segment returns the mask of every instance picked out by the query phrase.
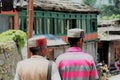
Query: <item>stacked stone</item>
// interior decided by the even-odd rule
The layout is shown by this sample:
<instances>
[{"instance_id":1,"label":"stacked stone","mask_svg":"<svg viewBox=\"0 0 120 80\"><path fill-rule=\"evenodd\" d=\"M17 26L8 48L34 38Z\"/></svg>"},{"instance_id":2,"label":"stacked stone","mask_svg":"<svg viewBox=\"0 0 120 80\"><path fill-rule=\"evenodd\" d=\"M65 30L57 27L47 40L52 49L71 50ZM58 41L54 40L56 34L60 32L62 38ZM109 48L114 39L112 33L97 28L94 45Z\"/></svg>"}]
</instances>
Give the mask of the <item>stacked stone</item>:
<instances>
[{"instance_id":1,"label":"stacked stone","mask_svg":"<svg viewBox=\"0 0 120 80\"><path fill-rule=\"evenodd\" d=\"M16 68L16 66L17 62L21 60L21 56L22 55L18 54L18 50L16 46L16 43L13 41L9 41L11 42L1 43L0 44L0 80L13 80L15 74Z\"/></svg>"}]
</instances>

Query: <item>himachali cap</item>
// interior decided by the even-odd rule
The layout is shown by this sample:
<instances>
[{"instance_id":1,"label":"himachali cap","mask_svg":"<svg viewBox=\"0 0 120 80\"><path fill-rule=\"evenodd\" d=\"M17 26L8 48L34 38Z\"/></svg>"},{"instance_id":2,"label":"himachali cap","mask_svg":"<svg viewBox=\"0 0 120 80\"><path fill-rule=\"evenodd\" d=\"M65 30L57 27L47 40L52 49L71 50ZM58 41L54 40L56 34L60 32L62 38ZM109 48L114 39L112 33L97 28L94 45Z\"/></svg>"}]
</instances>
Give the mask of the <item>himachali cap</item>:
<instances>
[{"instance_id":1,"label":"himachali cap","mask_svg":"<svg viewBox=\"0 0 120 80\"><path fill-rule=\"evenodd\" d=\"M84 38L85 37L84 30L82 29L76 28L74 29L69 29L68 32L67 37L72 38Z\"/></svg>"},{"instance_id":2,"label":"himachali cap","mask_svg":"<svg viewBox=\"0 0 120 80\"><path fill-rule=\"evenodd\" d=\"M47 41L45 36L38 36L36 37L30 38L28 41L28 47L39 47L46 46L47 45Z\"/></svg>"}]
</instances>

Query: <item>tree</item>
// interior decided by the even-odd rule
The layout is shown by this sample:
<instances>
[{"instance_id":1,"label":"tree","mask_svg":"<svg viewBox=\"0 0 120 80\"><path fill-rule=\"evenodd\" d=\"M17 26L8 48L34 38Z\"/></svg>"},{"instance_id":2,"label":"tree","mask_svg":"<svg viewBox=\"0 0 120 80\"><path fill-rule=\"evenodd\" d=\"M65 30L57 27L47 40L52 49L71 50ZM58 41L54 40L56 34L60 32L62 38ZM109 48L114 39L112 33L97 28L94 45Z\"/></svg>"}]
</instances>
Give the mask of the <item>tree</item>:
<instances>
[{"instance_id":1,"label":"tree","mask_svg":"<svg viewBox=\"0 0 120 80\"><path fill-rule=\"evenodd\" d=\"M90 6L94 6L94 5L96 1L97 0L83 0L84 3Z\"/></svg>"},{"instance_id":2,"label":"tree","mask_svg":"<svg viewBox=\"0 0 120 80\"><path fill-rule=\"evenodd\" d=\"M109 2L109 6L108 4L104 5L106 4L102 4L95 6L94 7L95 3L99 0L83 0L84 4L87 4L88 5L99 9L101 13L100 16L100 17L104 17L104 16L108 17L108 18L112 16L112 18L114 18L113 15L116 16L120 14L120 0L108 0ZM103 3L102 0L100 0L99 3ZM98 7L98 6L99 6L100 7ZM115 16L115 18L116 18L116 17Z\"/></svg>"},{"instance_id":3,"label":"tree","mask_svg":"<svg viewBox=\"0 0 120 80\"><path fill-rule=\"evenodd\" d=\"M113 7L115 6L108 5L110 6L104 5L100 8L101 14L101 16L109 16L113 14Z\"/></svg>"},{"instance_id":4,"label":"tree","mask_svg":"<svg viewBox=\"0 0 120 80\"><path fill-rule=\"evenodd\" d=\"M114 0L115 2L115 8L114 9L117 14L120 14L120 0Z\"/></svg>"},{"instance_id":5,"label":"tree","mask_svg":"<svg viewBox=\"0 0 120 80\"><path fill-rule=\"evenodd\" d=\"M120 0L113 0L114 1L114 5L102 5L102 7L100 9L101 13L101 17L106 16L108 16L108 18L112 16L111 20L112 19L114 18L117 19L117 18L120 13ZM108 0L111 1L112 1L112 0ZM114 17L113 18L113 16L114 16Z\"/></svg>"}]
</instances>

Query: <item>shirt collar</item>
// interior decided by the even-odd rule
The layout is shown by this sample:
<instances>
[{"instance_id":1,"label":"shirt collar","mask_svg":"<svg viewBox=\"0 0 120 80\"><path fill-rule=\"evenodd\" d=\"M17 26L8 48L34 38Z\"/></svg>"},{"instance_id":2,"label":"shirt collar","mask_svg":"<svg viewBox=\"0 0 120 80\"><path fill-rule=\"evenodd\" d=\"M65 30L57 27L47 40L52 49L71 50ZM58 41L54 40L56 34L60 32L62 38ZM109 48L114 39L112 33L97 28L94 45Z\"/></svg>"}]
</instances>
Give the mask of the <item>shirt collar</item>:
<instances>
[{"instance_id":1,"label":"shirt collar","mask_svg":"<svg viewBox=\"0 0 120 80\"><path fill-rule=\"evenodd\" d=\"M72 47L68 48L67 52L82 52L81 48L79 47Z\"/></svg>"},{"instance_id":2,"label":"shirt collar","mask_svg":"<svg viewBox=\"0 0 120 80\"><path fill-rule=\"evenodd\" d=\"M35 58L46 59L42 56L38 55L34 55L30 57L33 58Z\"/></svg>"}]
</instances>

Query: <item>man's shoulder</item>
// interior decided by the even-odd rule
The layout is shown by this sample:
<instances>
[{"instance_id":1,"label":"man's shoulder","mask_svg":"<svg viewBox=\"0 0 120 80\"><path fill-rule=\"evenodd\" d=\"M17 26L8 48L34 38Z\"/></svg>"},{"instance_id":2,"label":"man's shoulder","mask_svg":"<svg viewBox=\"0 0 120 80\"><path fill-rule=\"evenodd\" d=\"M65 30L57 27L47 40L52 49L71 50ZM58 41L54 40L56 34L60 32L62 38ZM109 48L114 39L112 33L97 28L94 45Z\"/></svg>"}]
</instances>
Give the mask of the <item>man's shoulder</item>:
<instances>
[{"instance_id":1,"label":"man's shoulder","mask_svg":"<svg viewBox=\"0 0 120 80\"><path fill-rule=\"evenodd\" d=\"M83 55L87 56L85 57L93 58L93 56L89 53L82 52L85 53Z\"/></svg>"},{"instance_id":2,"label":"man's shoulder","mask_svg":"<svg viewBox=\"0 0 120 80\"><path fill-rule=\"evenodd\" d=\"M29 59L25 59L20 61L19 60L18 64L22 64L28 61L29 61Z\"/></svg>"},{"instance_id":3,"label":"man's shoulder","mask_svg":"<svg viewBox=\"0 0 120 80\"><path fill-rule=\"evenodd\" d=\"M64 57L69 54L65 53L63 53L61 54L56 58L62 58L64 55Z\"/></svg>"},{"instance_id":4,"label":"man's shoulder","mask_svg":"<svg viewBox=\"0 0 120 80\"><path fill-rule=\"evenodd\" d=\"M60 54L59 57L58 55L55 61L58 62L64 59L66 55L66 53L62 53L64 54Z\"/></svg>"}]
</instances>

